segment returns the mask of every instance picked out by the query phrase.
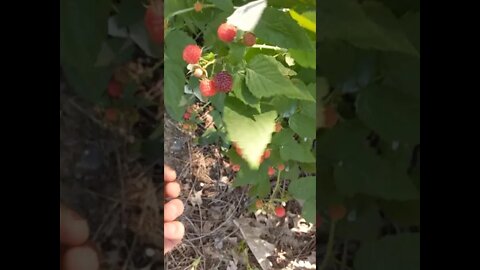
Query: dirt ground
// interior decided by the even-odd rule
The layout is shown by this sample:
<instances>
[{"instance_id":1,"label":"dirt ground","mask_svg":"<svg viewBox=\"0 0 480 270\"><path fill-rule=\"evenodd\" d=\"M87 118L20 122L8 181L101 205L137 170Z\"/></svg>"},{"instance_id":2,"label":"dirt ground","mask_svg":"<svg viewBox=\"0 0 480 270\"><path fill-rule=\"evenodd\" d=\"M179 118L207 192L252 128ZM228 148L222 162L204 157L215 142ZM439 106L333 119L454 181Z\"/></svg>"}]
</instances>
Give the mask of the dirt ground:
<instances>
[{"instance_id":1,"label":"dirt ground","mask_svg":"<svg viewBox=\"0 0 480 270\"><path fill-rule=\"evenodd\" d=\"M196 135L184 131L181 125L164 115L164 150L164 160L144 161L135 149L131 139L138 137L138 128L131 129L117 125L106 124L99 109L84 102L73 93L61 77L60 88L60 174L61 200L87 218L91 227L91 240L96 244L102 260L102 269L128 269L143 270L170 269L174 270L193 269L262 269L257 257L263 250L251 245L256 241L271 249L264 259L269 261L272 269L315 269L315 228L304 223L299 217L300 207L294 202L287 204L287 218L281 219L264 213L247 210L253 202L248 197L248 188L234 188L232 184L236 175L229 167L228 161L222 158L219 147L215 145L200 146L194 143ZM180 199L185 203L185 211L180 220L185 225L186 233L183 243L169 254L163 257L163 196L162 165L164 161L175 169L182 188ZM160 117L163 108L158 108Z\"/></svg>"}]
</instances>

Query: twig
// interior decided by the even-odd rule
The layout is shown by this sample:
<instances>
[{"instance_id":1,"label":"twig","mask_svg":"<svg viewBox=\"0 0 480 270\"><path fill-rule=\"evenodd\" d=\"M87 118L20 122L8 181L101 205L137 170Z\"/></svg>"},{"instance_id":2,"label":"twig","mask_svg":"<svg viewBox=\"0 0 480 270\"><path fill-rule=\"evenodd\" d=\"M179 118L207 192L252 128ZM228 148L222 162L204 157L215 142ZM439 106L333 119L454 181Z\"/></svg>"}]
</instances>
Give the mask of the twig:
<instances>
[{"instance_id":1,"label":"twig","mask_svg":"<svg viewBox=\"0 0 480 270\"><path fill-rule=\"evenodd\" d=\"M334 221L332 221L330 227L329 237L327 246L327 250L323 261L319 269L320 270L325 270L332 255L334 243L335 228L336 222Z\"/></svg>"}]
</instances>

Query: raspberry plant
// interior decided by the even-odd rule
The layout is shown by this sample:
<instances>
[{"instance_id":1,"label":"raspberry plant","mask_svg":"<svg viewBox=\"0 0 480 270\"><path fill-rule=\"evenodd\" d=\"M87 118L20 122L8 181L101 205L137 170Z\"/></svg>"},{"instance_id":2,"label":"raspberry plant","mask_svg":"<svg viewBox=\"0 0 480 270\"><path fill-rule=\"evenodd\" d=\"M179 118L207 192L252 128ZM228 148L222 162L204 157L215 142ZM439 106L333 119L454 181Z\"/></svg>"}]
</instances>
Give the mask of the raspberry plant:
<instances>
[{"instance_id":1,"label":"raspberry plant","mask_svg":"<svg viewBox=\"0 0 480 270\"><path fill-rule=\"evenodd\" d=\"M167 26L165 40L165 100L166 108L171 117L179 121L188 107L195 103L213 108L209 113L215 124L205 130L198 142L219 145L236 173L235 186L249 185L253 203L256 198L265 201L271 214L275 214L275 205L295 198L303 202L303 216L310 222L315 223L315 158L314 154L316 95L315 56L315 27L304 27L315 24L315 1L269 1L255 27L241 24L256 19L251 17L228 20L236 9L252 1L204 1L200 13L196 1L165 1ZM182 59L182 51L193 43L203 49L197 67ZM291 192L280 188L285 180L294 188L305 185L307 192ZM193 75L197 69L202 70L200 77Z\"/></svg>"}]
</instances>

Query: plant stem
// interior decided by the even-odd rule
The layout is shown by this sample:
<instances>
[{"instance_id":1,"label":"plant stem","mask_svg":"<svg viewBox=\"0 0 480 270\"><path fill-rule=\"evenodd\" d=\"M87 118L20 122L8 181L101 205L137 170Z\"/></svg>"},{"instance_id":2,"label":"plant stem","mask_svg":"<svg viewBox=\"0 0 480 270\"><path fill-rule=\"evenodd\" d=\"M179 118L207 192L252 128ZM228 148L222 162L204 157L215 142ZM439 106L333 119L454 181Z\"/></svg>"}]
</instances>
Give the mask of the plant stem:
<instances>
[{"instance_id":1,"label":"plant stem","mask_svg":"<svg viewBox=\"0 0 480 270\"><path fill-rule=\"evenodd\" d=\"M269 49L279 51L287 51L286 49L275 46L272 46L264 44L255 44L251 47L255 48L264 49Z\"/></svg>"},{"instance_id":2,"label":"plant stem","mask_svg":"<svg viewBox=\"0 0 480 270\"><path fill-rule=\"evenodd\" d=\"M278 171L276 184L275 185L274 189L270 198L269 203L270 205L273 202L275 195L276 194L278 189L280 186L280 179L281 171Z\"/></svg>"},{"instance_id":3,"label":"plant stem","mask_svg":"<svg viewBox=\"0 0 480 270\"><path fill-rule=\"evenodd\" d=\"M171 14L165 18L167 21L171 19L173 17L177 15L178 15L189 12L194 10L194 7L190 7L192 8L188 8L180 10L179 10ZM204 5L203 5L202 9L214 7L216 6L212 4L206 4Z\"/></svg>"},{"instance_id":4,"label":"plant stem","mask_svg":"<svg viewBox=\"0 0 480 270\"><path fill-rule=\"evenodd\" d=\"M336 222L334 221L332 221L330 227L329 237L328 241L326 254L324 259L319 269L320 270L325 270L332 255L334 243L335 229Z\"/></svg>"}]
</instances>

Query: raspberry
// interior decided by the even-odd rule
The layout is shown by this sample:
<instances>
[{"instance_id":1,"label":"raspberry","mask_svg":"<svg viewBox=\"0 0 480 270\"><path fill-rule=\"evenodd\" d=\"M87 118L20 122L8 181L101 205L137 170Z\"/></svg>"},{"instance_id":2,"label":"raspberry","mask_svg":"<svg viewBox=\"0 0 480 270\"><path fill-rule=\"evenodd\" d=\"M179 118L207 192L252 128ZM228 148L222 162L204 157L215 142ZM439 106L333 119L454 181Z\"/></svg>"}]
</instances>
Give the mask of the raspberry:
<instances>
[{"instance_id":1,"label":"raspberry","mask_svg":"<svg viewBox=\"0 0 480 270\"><path fill-rule=\"evenodd\" d=\"M274 175L275 173L275 169L273 167L269 167L268 170L268 174L270 177Z\"/></svg>"},{"instance_id":2,"label":"raspberry","mask_svg":"<svg viewBox=\"0 0 480 270\"><path fill-rule=\"evenodd\" d=\"M336 124L338 120L338 116L333 106L328 106L324 108L325 126L328 128L332 128Z\"/></svg>"},{"instance_id":3,"label":"raspberry","mask_svg":"<svg viewBox=\"0 0 480 270\"><path fill-rule=\"evenodd\" d=\"M199 78L201 78L203 75L203 70L200 68L196 68L193 73L194 77Z\"/></svg>"},{"instance_id":4,"label":"raspberry","mask_svg":"<svg viewBox=\"0 0 480 270\"><path fill-rule=\"evenodd\" d=\"M345 207L343 205L339 204L335 205L331 205L328 210L330 218L334 221L337 221L343 219L345 216L347 211Z\"/></svg>"},{"instance_id":5,"label":"raspberry","mask_svg":"<svg viewBox=\"0 0 480 270\"><path fill-rule=\"evenodd\" d=\"M264 205L262 200L257 200L255 204L257 209L259 209L263 208L263 204Z\"/></svg>"},{"instance_id":6,"label":"raspberry","mask_svg":"<svg viewBox=\"0 0 480 270\"><path fill-rule=\"evenodd\" d=\"M111 79L108 85L108 95L113 98L120 98L122 94L122 86L118 81Z\"/></svg>"},{"instance_id":7,"label":"raspberry","mask_svg":"<svg viewBox=\"0 0 480 270\"><path fill-rule=\"evenodd\" d=\"M284 164L279 164L278 166L278 170L281 171L283 171L285 168Z\"/></svg>"},{"instance_id":8,"label":"raspberry","mask_svg":"<svg viewBox=\"0 0 480 270\"><path fill-rule=\"evenodd\" d=\"M189 120L191 116L192 115L188 112L186 112L185 114L184 112L183 119L185 120Z\"/></svg>"},{"instance_id":9,"label":"raspberry","mask_svg":"<svg viewBox=\"0 0 480 270\"><path fill-rule=\"evenodd\" d=\"M157 44L163 44L164 40L164 28L163 5L163 1L157 1L154 4L149 6L146 11L144 18L144 22L151 39Z\"/></svg>"},{"instance_id":10,"label":"raspberry","mask_svg":"<svg viewBox=\"0 0 480 270\"><path fill-rule=\"evenodd\" d=\"M233 143L233 146L237 154L241 157L243 153L241 148L239 147L238 146L236 143Z\"/></svg>"},{"instance_id":11,"label":"raspberry","mask_svg":"<svg viewBox=\"0 0 480 270\"><path fill-rule=\"evenodd\" d=\"M277 122L275 126L275 132L277 133L281 131L282 130L282 126L280 122Z\"/></svg>"},{"instance_id":12,"label":"raspberry","mask_svg":"<svg viewBox=\"0 0 480 270\"><path fill-rule=\"evenodd\" d=\"M285 208L281 206L277 206L275 209L275 214L276 216L282 218L280 217L284 217L286 213Z\"/></svg>"},{"instance_id":13,"label":"raspberry","mask_svg":"<svg viewBox=\"0 0 480 270\"><path fill-rule=\"evenodd\" d=\"M253 33L249 32L246 32L243 36L243 44L249 47L254 45L256 42L256 37Z\"/></svg>"},{"instance_id":14,"label":"raspberry","mask_svg":"<svg viewBox=\"0 0 480 270\"><path fill-rule=\"evenodd\" d=\"M322 226L323 221L322 216L318 214L317 213L316 220L316 228L320 228L321 224Z\"/></svg>"},{"instance_id":15,"label":"raspberry","mask_svg":"<svg viewBox=\"0 0 480 270\"><path fill-rule=\"evenodd\" d=\"M238 172L240 169L240 165L236 164L234 164L232 165L232 169L234 172Z\"/></svg>"},{"instance_id":16,"label":"raspberry","mask_svg":"<svg viewBox=\"0 0 480 270\"><path fill-rule=\"evenodd\" d=\"M232 76L227 72L225 71L223 71L216 74L213 79L215 83L216 89L222 92L228 93L231 89L232 88L233 80Z\"/></svg>"},{"instance_id":17,"label":"raspberry","mask_svg":"<svg viewBox=\"0 0 480 270\"><path fill-rule=\"evenodd\" d=\"M194 9L196 12L200 12L203 8L203 4L201 2L197 1L194 5Z\"/></svg>"},{"instance_id":18,"label":"raspberry","mask_svg":"<svg viewBox=\"0 0 480 270\"><path fill-rule=\"evenodd\" d=\"M202 49L198 46L193 44L190 44L186 46L183 51L183 58L186 62L190 64L194 64L198 63L202 53Z\"/></svg>"},{"instance_id":19,"label":"raspberry","mask_svg":"<svg viewBox=\"0 0 480 270\"><path fill-rule=\"evenodd\" d=\"M269 158L271 154L271 150L270 149L266 149L263 155L263 156L264 159L268 159Z\"/></svg>"},{"instance_id":20,"label":"raspberry","mask_svg":"<svg viewBox=\"0 0 480 270\"><path fill-rule=\"evenodd\" d=\"M118 111L116 109L112 108L107 108L105 112L105 119L110 122L116 122L118 118Z\"/></svg>"},{"instance_id":21,"label":"raspberry","mask_svg":"<svg viewBox=\"0 0 480 270\"><path fill-rule=\"evenodd\" d=\"M199 88L202 95L206 97L210 97L215 95L217 91L216 90L215 84L213 80L205 79L204 79L200 81Z\"/></svg>"},{"instance_id":22,"label":"raspberry","mask_svg":"<svg viewBox=\"0 0 480 270\"><path fill-rule=\"evenodd\" d=\"M233 41L236 35L237 30L235 26L225 23L224 23L220 25L217 30L217 34L219 39L227 43L229 43Z\"/></svg>"}]
</instances>

